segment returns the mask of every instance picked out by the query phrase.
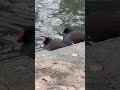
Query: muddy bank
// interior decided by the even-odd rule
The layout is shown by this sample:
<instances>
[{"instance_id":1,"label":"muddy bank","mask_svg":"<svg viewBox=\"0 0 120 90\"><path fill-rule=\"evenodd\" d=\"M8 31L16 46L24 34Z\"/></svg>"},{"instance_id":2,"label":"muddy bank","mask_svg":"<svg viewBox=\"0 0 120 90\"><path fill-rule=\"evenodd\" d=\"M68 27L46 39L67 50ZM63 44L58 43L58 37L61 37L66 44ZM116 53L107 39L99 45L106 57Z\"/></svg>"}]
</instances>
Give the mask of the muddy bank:
<instances>
[{"instance_id":1,"label":"muddy bank","mask_svg":"<svg viewBox=\"0 0 120 90\"><path fill-rule=\"evenodd\" d=\"M69 62L64 62L66 61L58 60L60 61L55 62L57 61L42 62L38 62L41 64L36 63L35 79L36 87L35 87L36 89L34 90L85 90L85 75L83 71L84 70L82 70L76 66L76 65Z\"/></svg>"},{"instance_id":2,"label":"muddy bank","mask_svg":"<svg viewBox=\"0 0 120 90\"><path fill-rule=\"evenodd\" d=\"M36 55L36 59L35 68L36 66L35 74L36 90L85 90L85 71L84 73L85 67L85 43L80 43L75 45L74 45L59 49L52 51L45 51L37 52Z\"/></svg>"}]
</instances>

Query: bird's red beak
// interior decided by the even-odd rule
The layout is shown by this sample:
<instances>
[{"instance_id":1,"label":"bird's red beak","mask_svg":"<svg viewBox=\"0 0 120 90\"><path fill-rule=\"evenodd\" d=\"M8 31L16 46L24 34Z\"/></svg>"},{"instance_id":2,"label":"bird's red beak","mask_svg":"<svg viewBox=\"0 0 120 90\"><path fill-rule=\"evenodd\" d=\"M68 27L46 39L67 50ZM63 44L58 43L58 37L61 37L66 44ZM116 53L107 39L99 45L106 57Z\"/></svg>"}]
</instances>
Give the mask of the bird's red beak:
<instances>
[{"instance_id":1,"label":"bird's red beak","mask_svg":"<svg viewBox=\"0 0 120 90\"><path fill-rule=\"evenodd\" d=\"M16 43L22 43L23 41L24 31L20 32L20 33L17 38L16 41Z\"/></svg>"},{"instance_id":2,"label":"bird's red beak","mask_svg":"<svg viewBox=\"0 0 120 90\"><path fill-rule=\"evenodd\" d=\"M42 44L45 44L45 39L43 39L42 42Z\"/></svg>"}]
</instances>

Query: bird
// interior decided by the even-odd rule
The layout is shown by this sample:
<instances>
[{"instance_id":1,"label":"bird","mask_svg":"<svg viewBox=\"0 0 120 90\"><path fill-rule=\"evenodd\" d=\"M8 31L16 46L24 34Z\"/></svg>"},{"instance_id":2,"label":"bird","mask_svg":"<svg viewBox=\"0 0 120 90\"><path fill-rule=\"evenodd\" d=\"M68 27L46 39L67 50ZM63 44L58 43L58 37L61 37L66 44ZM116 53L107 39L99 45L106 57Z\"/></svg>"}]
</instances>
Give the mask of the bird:
<instances>
[{"instance_id":1,"label":"bird","mask_svg":"<svg viewBox=\"0 0 120 90\"><path fill-rule=\"evenodd\" d=\"M44 49L49 50L47 51L51 51L61 48L68 46L64 43L63 42L63 41L56 39L53 40L53 39L49 37L45 37L45 38L42 42L43 45L44 43Z\"/></svg>"},{"instance_id":2,"label":"bird","mask_svg":"<svg viewBox=\"0 0 120 90\"><path fill-rule=\"evenodd\" d=\"M70 28L66 28L60 32L63 36L63 42L68 46L72 45L73 44L79 43L85 41L85 33L83 32L78 31L74 31Z\"/></svg>"},{"instance_id":3,"label":"bird","mask_svg":"<svg viewBox=\"0 0 120 90\"><path fill-rule=\"evenodd\" d=\"M20 55L25 56L27 56L31 58L35 58L35 54L34 56L35 50L35 30L34 26L31 26L24 28L22 32L20 32L16 40L16 43L20 44L21 42L22 44L20 51Z\"/></svg>"}]
</instances>

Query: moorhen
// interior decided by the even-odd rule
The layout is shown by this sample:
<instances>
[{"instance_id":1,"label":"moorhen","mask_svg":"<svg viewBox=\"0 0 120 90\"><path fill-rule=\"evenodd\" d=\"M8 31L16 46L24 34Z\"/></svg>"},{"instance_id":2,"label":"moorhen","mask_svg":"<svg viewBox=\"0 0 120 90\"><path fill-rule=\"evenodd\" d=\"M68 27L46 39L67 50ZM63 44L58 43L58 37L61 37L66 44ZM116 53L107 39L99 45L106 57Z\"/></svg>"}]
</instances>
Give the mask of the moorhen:
<instances>
[{"instance_id":1,"label":"moorhen","mask_svg":"<svg viewBox=\"0 0 120 90\"><path fill-rule=\"evenodd\" d=\"M20 55L27 56L32 57L30 58L35 58L35 54L34 56L35 50L35 28L33 26L29 26L31 27L24 28L22 32L20 32L19 36L17 38L16 42L19 43L23 43L20 51Z\"/></svg>"},{"instance_id":2,"label":"moorhen","mask_svg":"<svg viewBox=\"0 0 120 90\"><path fill-rule=\"evenodd\" d=\"M44 49L46 49L50 51L64 47L68 46L61 41L62 40L54 39L53 41L53 39L49 37L45 37L45 38L42 43L43 45L44 43Z\"/></svg>"},{"instance_id":3,"label":"moorhen","mask_svg":"<svg viewBox=\"0 0 120 90\"><path fill-rule=\"evenodd\" d=\"M60 33L63 34L63 42L67 45L69 46L70 45L74 44L85 41L85 33L83 32L78 31L74 31L70 28L66 28Z\"/></svg>"}]
</instances>

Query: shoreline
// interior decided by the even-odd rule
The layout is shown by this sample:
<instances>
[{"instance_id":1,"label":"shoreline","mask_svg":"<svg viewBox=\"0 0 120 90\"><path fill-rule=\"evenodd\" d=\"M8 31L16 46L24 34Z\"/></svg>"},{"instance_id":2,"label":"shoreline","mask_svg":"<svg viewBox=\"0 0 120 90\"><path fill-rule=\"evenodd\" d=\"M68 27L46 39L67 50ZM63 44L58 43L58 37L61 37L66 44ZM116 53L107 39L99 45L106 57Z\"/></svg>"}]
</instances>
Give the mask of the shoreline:
<instances>
[{"instance_id":1,"label":"shoreline","mask_svg":"<svg viewBox=\"0 0 120 90\"><path fill-rule=\"evenodd\" d=\"M85 57L85 43L83 42L81 43L80 43L73 45L58 49L51 51L44 50L36 53L36 57L35 68L36 72L35 74L36 80L35 78L36 86L36 90L69 90L85 90Z\"/></svg>"}]
</instances>

